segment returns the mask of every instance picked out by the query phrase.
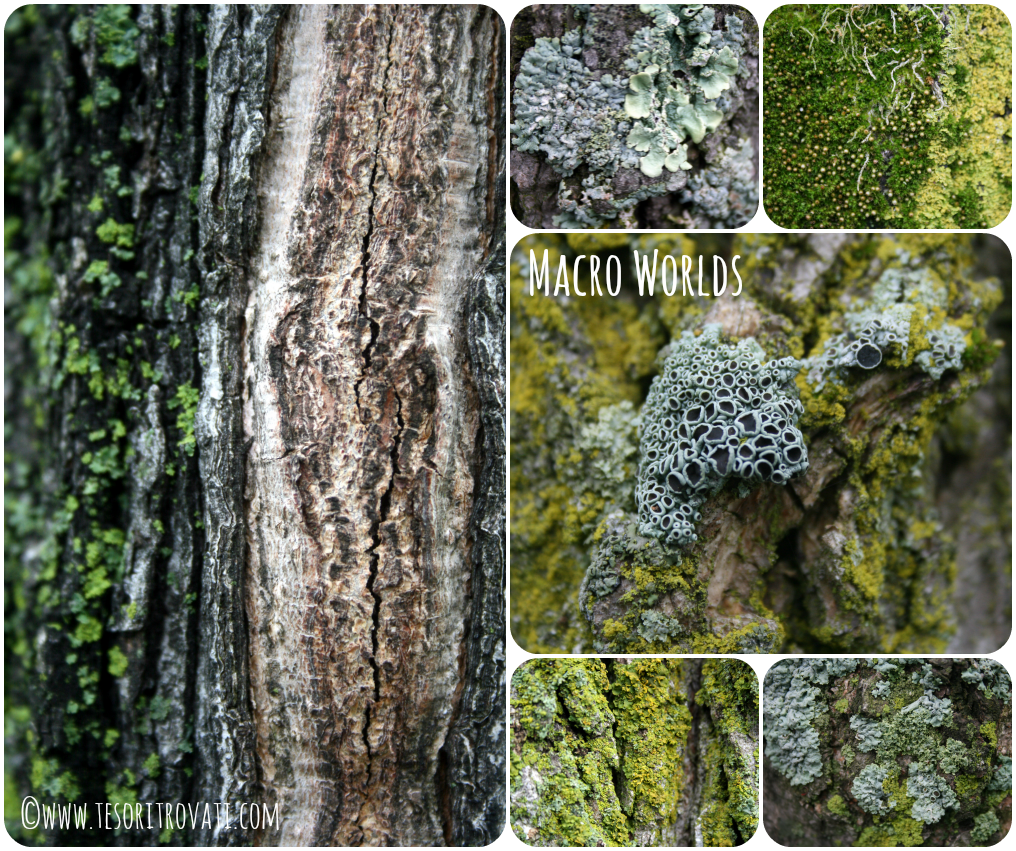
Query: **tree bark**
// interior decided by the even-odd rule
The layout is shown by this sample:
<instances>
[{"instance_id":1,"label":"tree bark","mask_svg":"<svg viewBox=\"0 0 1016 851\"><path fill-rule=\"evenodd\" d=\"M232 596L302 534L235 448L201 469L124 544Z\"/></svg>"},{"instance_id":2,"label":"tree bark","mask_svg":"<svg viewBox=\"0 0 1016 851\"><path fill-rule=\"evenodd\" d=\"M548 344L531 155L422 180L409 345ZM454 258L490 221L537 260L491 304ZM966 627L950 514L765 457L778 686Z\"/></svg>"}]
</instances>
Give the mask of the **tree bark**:
<instances>
[{"instance_id":1,"label":"tree bark","mask_svg":"<svg viewBox=\"0 0 1016 851\"><path fill-rule=\"evenodd\" d=\"M758 825L758 681L753 671L740 660L621 659L533 660L518 668L512 678L511 701L512 754L511 785L511 824L517 836L531 846L731 846L748 841Z\"/></svg>"},{"instance_id":2,"label":"tree bark","mask_svg":"<svg viewBox=\"0 0 1016 851\"><path fill-rule=\"evenodd\" d=\"M943 652L997 651L1009 634L1011 416L1009 411L1010 271L1006 246L993 238L845 235L639 238L541 235L523 243L513 258L512 630L521 645L532 652ZM694 541L678 547L640 533L634 494L639 461L639 416L665 344L714 324L732 345L751 336L763 349L766 362L786 356L815 357L844 326L848 311L873 308L873 290L902 275L898 301L941 312L932 321L954 323L965 339L962 357L935 377L914 361L916 347L930 345L915 321L910 349L870 371L856 367L822 386L804 365L789 392L800 393L805 412L799 421L811 466L786 484L728 479L703 503ZM632 248L642 253L740 258L741 295L716 297L636 297ZM601 270L613 254L623 271L620 297L562 299L530 294L524 265L545 249L573 270L576 255L597 252ZM588 265L580 286L589 293Z\"/></svg>"},{"instance_id":3,"label":"tree bark","mask_svg":"<svg viewBox=\"0 0 1016 851\"><path fill-rule=\"evenodd\" d=\"M231 7L30 12L8 29L8 46L28 63L21 98L8 78L7 112L25 162L6 189L22 221L13 246L32 275L8 267L5 350L24 369L7 373L7 416L27 429L4 548L19 571L8 582L8 686L21 718L13 742L18 790L74 801L231 802L230 812L176 831L134 830L128 841L223 844L485 844L504 824L504 35L495 12L464 6ZM277 807L278 819L255 830L238 822L240 802ZM94 841L103 835L93 827L48 834L56 842Z\"/></svg>"},{"instance_id":4,"label":"tree bark","mask_svg":"<svg viewBox=\"0 0 1016 851\"><path fill-rule=\"evenodd\" d=\"M968 846L994 844L1008 833L1012 814L1012 718L1011 683L1002 666L987 659L782 660L766 676L763 701L765 773L765 828L772 839L787 846L872 845ZM857 777L877 766L884 778L871 791ZM928 701L927 694L946 710L936 718L912 701ZM790 769L800 764L801 752L810 746L815 757L810 772ZM864 738L864 722L879 732ZM806 730L815 731L811 746ZM927 805L942 801L941 810Z\"/></svg>"}]
</instances>

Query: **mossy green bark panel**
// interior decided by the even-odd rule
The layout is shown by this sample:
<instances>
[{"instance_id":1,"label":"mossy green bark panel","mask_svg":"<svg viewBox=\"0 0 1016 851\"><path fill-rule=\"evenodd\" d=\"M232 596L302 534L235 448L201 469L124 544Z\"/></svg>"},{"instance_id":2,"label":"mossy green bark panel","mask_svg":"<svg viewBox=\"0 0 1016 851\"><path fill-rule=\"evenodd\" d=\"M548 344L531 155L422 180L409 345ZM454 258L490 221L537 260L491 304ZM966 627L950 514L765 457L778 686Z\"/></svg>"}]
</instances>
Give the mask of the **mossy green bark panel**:
<instances>
[{"instance_id":1,"label":"mossy green bark panel","mask_svg":"<svg viewBox=\"0 0 1016 851\"><path fill-rule=\"evenodd\" d=\"M703 819L706 835L718 831L729 837L736 831L742 837L747 838L753 835L758 826L759 814L757 791L757 778L759 761L758 744L758 718L759 684L754 672L738 660L714 659L703 663L701 687L696 694L697 703L709 708L711 719L719 736L710 746L707 761L711 787L726 785L726 795L711 794L706 797L716 802L713 808L720 811ZM717 841L707 842L712 845L733 844Z\"/></svg>"},{"instance_id":2,"label":"mossy green bark panel","mask_svg":"<svg viewBox=\"0 0 1016 851\"><path fill-rule=\"evenodd\" d=\"M647 659L532 660L519 668L512 678L511 825L517 836L532 845L609 846L691 844L697 835L709 846L739 844L751 836L757 825L758 681L749 667L739 660L719 661Z\"/></svg>"},{"instance_id":3,"label":"mossy green bark panel","mask_svg":"<svg viewBox=\"0 0 1016 851\"><path fill-rule=\"evenodd\" d=\"M1012 155L1011 92L1011 27L1004 13L995 6L950 4L938 7L883 4L853 5L782 5L766 20L764 44L765 85L765 207L774 222L787 228L985 228L1000 224L1011 208Z\"/></svg>"}]
</instances>

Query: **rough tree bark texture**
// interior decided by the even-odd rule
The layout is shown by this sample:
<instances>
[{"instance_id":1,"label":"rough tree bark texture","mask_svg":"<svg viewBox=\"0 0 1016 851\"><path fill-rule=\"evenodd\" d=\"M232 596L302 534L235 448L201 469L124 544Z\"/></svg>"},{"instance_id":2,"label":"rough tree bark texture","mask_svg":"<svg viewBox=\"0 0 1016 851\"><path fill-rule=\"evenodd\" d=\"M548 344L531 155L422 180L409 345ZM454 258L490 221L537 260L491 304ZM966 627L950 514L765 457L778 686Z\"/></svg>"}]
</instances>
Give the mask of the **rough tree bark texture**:
<instances>
[{"instance_id":1,"label":"rough tree bark texture","mask_svg":"<svg viewBox=\"0 0 1016 851\"><path fill-rule=\"evenodd\" d=\"M617 659L531 660L513 674L511 693L511 825L518 838L535 846L727 846L744 843L754 834L758 823L758 681L753 671L740 660Z\"/></svg>"},{"instance_id":2,"label":"rough tree bark texture","mask_svg":"<svg viewBox=\"0 0 1016 851\"><path fill-rule=\"evenodd\" d=\"M766 675L763 698L765 828L771 838L787 846L983 846L995 844L1008 833L1012 818L1012 706L1010 678L1002 666L990 660L952 659L800 659L779 661ZM875 783L865 783L865 776L883 777Z\"/></svg>"},{"instance_id":3,"label":"rough tree bark texture","mask_svg":"<svg viewBox=\"0 0 1016 851\"><path fill-rule=\"evenodd\" d=\"M258 833L240 830L236 817L161 838L217 844L485 844L504 825L504 34L498 15L485 8L454 6L237 7L134 11L115 7L30 15L7 33L26 61L45 57L34 77L40 96L8 99L9 125L18 125L15 244L26 271L9 270L5 348L26 366L24 378L7 378L7 419L25 422L27 442L4 547L19 569L7 591L15 638L7 642L8 671L43 671L41 684L11 673L16 705L14 783L74 800L220 801L277 803L281 821ZM53 832L59 842L80 841L87 833ZM157 832L131 834L134 842L155 842Z\"/></svg>"},{"instance_id":4,"label":"rough tree bark texture","mask_svg":"<svg viewBox=\"0 0 1016 851\"><path fill-rule=\"evenodd\" d=\"M998 650L1010 633L1010 277L1008 251L999 240L913 235L877 237L848 234L728 238L539 236L513 256L512 461L513 634L533 652L765 652L769 651L978 652ZM863 308L875 316L887 309L913 311L905 350L888 348L883 362L870 372L857 367L827 381L804 363L792 389L805 407L799 424L808 450L810 469L786 484L726 482L703 504L695 542L671 548L639 532L634 490L639 460L639 414L662 347L685 332L695 335L714 323L731 342L753 337L770 359L815 357L845 326L845 313ZM677 296L635 299L631 249L646 254L741 256L742 295L708 299ZM616 254L627 276L618 299L529 297L525 268L530 248L572 261L580 253ZM964 342L960 358L934 376L915 358L945 321Z\"/></svg>"},{"instance_id":5,"label":"rough tree bark texture","mask_svg":"<svg viewBox=\"0 0 1016 851\"><path fill-rule=\"evenodd\" d=\"M439 757L463 689L471 571L469 523L478 464L479 407L470 367L465 309L470 276L490 249L493 225L480 233L499 176L488 163L497 128L493 107L498 76L490 66L497 19L471 9L312 8L289 16L282 31L270 136L260 189L262 223L250 269L245 372L244 432L251 436L246 494L250 639L259 764L267 798L289 815L276 838L284 844L305 842L431 844L450 838L451 824L443 825Z\"/></svg>"}]
</instances>

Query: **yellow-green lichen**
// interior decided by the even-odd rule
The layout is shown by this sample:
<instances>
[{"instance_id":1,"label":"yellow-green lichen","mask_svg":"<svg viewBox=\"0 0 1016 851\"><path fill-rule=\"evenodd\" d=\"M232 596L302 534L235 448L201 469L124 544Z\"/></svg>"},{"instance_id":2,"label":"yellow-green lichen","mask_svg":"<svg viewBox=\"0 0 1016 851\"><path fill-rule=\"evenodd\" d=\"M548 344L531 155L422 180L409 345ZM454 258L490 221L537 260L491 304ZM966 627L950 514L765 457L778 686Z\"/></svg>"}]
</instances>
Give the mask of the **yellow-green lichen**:
<instances>
[{"instance_id":1,"label":"yellow-green lichen","mask_svg":"<svg viewBox=\"0 0 1016 851\"><path fill-rule=\"evenodd\" d=\"M849 811L842 797L838 793L830 796L826 803L827 810L835 815L843 816L845 817L849 815Z\"/></svg>"},{"instance_id":2,"label":"yellow-green lichen","mask_svg":"<svg viewBox=\"0 0 1016 851\"><path fill-rule=\"evenodd\" d=\"M934 233L850 238L830 256L819 256L807 238L783 235L704 238L583 234L529 238L513 254L511 293L511 460L512 630L518 642L531 651L560 652L597 648L605 652L751 652L779 647L906 652L941 650L952 635L957 564L953 533L936 514L933 491L935 442L955 410L985 380L998 348L986 332L988 317L1001 300L999 281L977 275L972 241ZM800 520L777 498L757 500L749 577L719 619L707 600L715 566L699 544L682 550L655 549L634 530L626 474L634 465L641 411L658 348L685 330L698 330L710 298L636 295L632 253L739 255L745 292L760 313L756 338L771 357L817 358L868 309L906 314L906 340L887 343L878 369L803 370L795 382L806 410L799 424L809 445L834 460L844 519L831 536L821 535L820 570L806 569L823 593L804 592L790 608L774 596L781 572L770 570L779 557L797 559L792 536ZM624 286L619 298L529 295L530 249L540 264L546 248L552 289L561 257L571 277L579 253L588 256L578 267L581 289L590 292L588 255L619 258ZM928 360L941 334L962 335L963 356L944 365ZM806 290L783 274L794 255L820 270ZM732 504L745 496L729 488L715 498ZM802 608L829 599L824 612ZM746 540L729 543L741 552Z\"/></svg>"},{"instance_id":3,"label":"yellow-green lichen","mask_svg":"<svg viewBox=\"0 0 1016 851\"><path fill-rule=\"evenodd\" d=\"M629 663L594 660L536 660L519 667L512 679L512 828L521 839L540 843L586 846L631 844L637 836L653 835L674 821L683 786L682 758L692 720L681 685L682 662L675 660L637 660Z\"/></svg>"},{"instance_id":4,"label":"yellow-green lichen","mask_svg":"<svg viewBox=\"0 0 1016 851\"><path fill-rule=\"evenodd\" d=\"M625 796L623 804L636 823L671 824L675 819L682 792L684 776L682 765L684 747L691 724L691 715L685 703L686 697L674 675L673 665L666 660L643 659L613 666L614 680L611 685L611 705L617 720L615 730L620 754Z\"/></svg>"},{"instance_id":5,"label":"yellow-green lichen","mask_svg":"<svg viewBox=\"0 0 1016 851\"><path fill-rule=\"evenodd\" d=\"M512 632L523 647L540 652L570 649L587 636L587 626L578 614L577 593L589 557L584 553L607 504L604 494L587 485L588 475L602 457L579 446L583 425L594 425L602 408L641 401L640 381L649 374L662 338L658 322L646 308L602 298L557 299L528 295L527 285L511 287L512 351L510 375L513 461L510 473L511 492L512 558L520 570L512 569ZM511 267L516 284L532 249L540 259L547 249L551 270L569 246L563 238L548 235L523 241ZM555 622L540 628L534 621L533 613L557 610ZM589 292L589 265L585 265L583 290ZM604 257L614 247L609 238L600 252Z\"/></svg>"},{"instance_id":6,"label":"yellow-green lichen","mask_svg":"<svg viewBox=\"0 0 1016 851\"><path fill-rule=\"evenodd\" d=\"M706 661L702 668L702 684L695 697L697 703L710 708L710 716L718 736L711 742L707 762L708 770L714 774L712 796L715 802L708 824L703 826L704 835L736 836L744 843L754 834L758 825L758 713L759 687L758 680L751 668L740 660L720 659Z\"/></svg>"},{"instance_id":7,"label":"yellow-green lichen","mask_svg":"<svg viewBox=\"0 0 1016 851\"><path fill-rule=\"evenodd\" d=\"M986 722L980 726L980 731L992 748L997 746L996 724L993 722Z\"/></svg>"}]
</instances>

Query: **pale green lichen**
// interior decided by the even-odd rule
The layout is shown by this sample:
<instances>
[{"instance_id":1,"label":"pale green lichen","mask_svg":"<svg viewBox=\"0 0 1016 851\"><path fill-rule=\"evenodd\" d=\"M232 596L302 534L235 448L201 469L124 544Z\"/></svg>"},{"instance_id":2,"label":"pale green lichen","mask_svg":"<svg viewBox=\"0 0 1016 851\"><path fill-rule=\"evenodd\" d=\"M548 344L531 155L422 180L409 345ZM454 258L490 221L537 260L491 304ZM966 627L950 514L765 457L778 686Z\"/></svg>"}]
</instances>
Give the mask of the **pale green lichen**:
<instances>
[{"instance_id":1,"label":"pale green lichen","mask_svg":"<svg viewBox=\"0 0 1016 851\"><path fill-rule=\"evenodd\" d=\"M726 147L715 163L708 163L699 171L689 173L688 182L680 196L683 203L696 206L706 220L719 223L724 222L731 226L750 220L754 213L758 202L755 148L749 140L744 139L735 147Z\"/></svg>"},{"instance_id":2,"label":"pale green lichen","mask_svg":"<svg viewBox=\"0 0 1016 851\"><path fill-rule=\"evenodd\" d=\"M877 721L858 715L853 715L850 720L850 726L857 734L858 742L857 746L858 750L865 752L875 751L881 739L881 726Z\"/></svg>"},{"instance_id":3,"label":"pale green lichen","mask_svg":"<svg viewBox=\"0 0 1016 851\"><path fill-rule=\"evenodd\" d=\"M774 701L775 710L768 710L770 688L787 695L795 691L783 668L814 664L815 660L785 660L772 668L777 674L772 683L767 675L764 708L766 753L776 773L787 779L791 788L805 786L786 771L788 761L803 760L809 752L832 753L834 758L803 778L809 785L798 792L803 808L824 806L838 815L849 816L849 827L828 825L828 837L860 846L883 845L962 845L963 832L984 822L974 841L980 844L994 837L998 829L986 814L993 814L1001 823L1010 817L1006 794L1011 786L1011 756L999 751L998 725L1011 711L1011 696L1004 690L990 698L977 690L978 677L963 675L978 668L975 660L958 660L897 662L883 673L870 663L858 666L853 676L829 677L828 684L807 695L807 710L818 739L817 744L799 733L795 739L783 725L784 747L801 741L791 758L770 743L773 730L782 728L787 704ZM878 717L852 716L847 724L840 713L830 714L832 707L845 699ZM875 683L889 684L888 701L871 699ZM850 743L860 740L858 749L872 755L854 760L846 755ZM793 833L792 829L773 837L784 844ZM937 706L924 698L936 698Z\"/></svg>"},{"instance_id":4,"label":"pale green lichen","mask_svg":"<svg viewBox=\"0 0 1016 851\"><path fill-rule=\"evenodd\" d=\"M965 682L976 684L977 689L989 698L996 697L1004 697L1010 694L1012 689L1010 677L1003 665L989 659L973 660L971 666L962 675Z\"/></svg>"},{"instance_id":5,"label":"pale green lichen","mask_svg":"<svg viewBox=\"0 0 1016 851\"><path fill-rule=\"evenodd\" d=\"M734 86L743 53L744 35L742 22L735 16L729 16L725 33L714 29L715 15L712 9L701 4L677 6L644 3L639 9L653 17L656 26L641 30L632 38L631 49L633 56L626 64L633 74L629 79L624 109L634 123L626 141L629 146L644 154L638 165L647 177L658 177L664 168L671 172L693 168L687 157L686 139L698 144L723 121L725 104L718 99Z\"/></svg>"},{"instance_id":6,"label":"pale green lichen","mask_svg":"<svg viewBox=\"0 0 1016 851\"><path fill-rule=\"evenodd\" d=\"M994 838L998 833L1000 829L1000 824L997 816L994 812L989 810L974 817L974 826L971 832L971 838L974 843L980 845L985 845L992 844Z\"/></svg>"},{"instance_id":7,"label":"pale green lichen","mask_svg":"<svg viewBox=\"0 0 1016 851\"><path fill-rule=\"evenodd\" d=\"M866 370L875 369L891 353L897 356L899 365L915 364L937 381L947 369L960 370L966 345L963 330L943 320L949 300L949 288L945 282L935 280L926 268L888 268L876 282L869 297L855 309L845 312L842 319L844 332L826 339L821 352L804 360L809 382L820 391L829 376L842 380L845 370L855 367ZM913 335L912 326L919 322L924 336ZM911 352L912 335L920 350ZM911 259L908 255L901 258L906 264Z\"/></svg>"},{"instance_id":8,"label":"pale green lichen","mask_svg":"<svg viewBox=\"0 0 1016 851\"><path fill-rule=\"evenodd\" d=\"M908 769L907 794L915 799L910 816L917 820L928 823L938 822L945 814L946 808L957 808L958 801L952 789L943 779L934 773L933 767L919 762L912 762Z\"/></svg>"},{"instance_id":9,"label":"pale green lichen","mask_svg":"<svg viewBox=\"0 0 1016 851\"><path fill-rule=\"evenodd\" d=\"M556 38L538 38L523 55L513 87L512 143L518 151L541 155L564 179L558 188L556 227L584 228L629 221L637 205L649 198L684 189L681 199L698 225L739 226L753 214L758 202L753 147L749 138L708 158L705 169L689 181L684 173L693 170L687 145L700 145L744 104L741 87L752 72L746 64L749 38L739 14L729 11L719 25L713 8L699 4L675 5L643 4L638 9L653 22L633 34L623 68L628 73L605 73L587 66L583 54L601 49L596 40L597 6L576 7L576 15L587 23ZM620 171L636 169L648 180L619 176ZM567 180L578 172L584 175L580 182Z\"/></svg>"},{"instance_id":10,"label":"pale green lichen","mask_svg":"<svg viewBox=\"0 0 1016 851\"><path fill-rule=\"evenodd\" d=\"M813 724L826 709L819 686L827 686L831 678L853 671L857 665L857 660L784 660L775 664L766 675L763 702L766 755L776 769L795 786L807 784L822 775L822 760L819 745L819 735Z\"/></svg>"},{"instance_id":11,"label":"pale green lichen","mask_svg":"<svg viewBox=\"0 0 1016 851\"><path fill-rule=\"evenodd\" d=\"M871 764L866 766L858 773L851 787L851 792L861 808L870 813L877 814L884 813L895 806L895 802L890 801L889 797L883 789L883 785L888 775L888 770L876 764Z\"/></svg>"}]
</instances>

